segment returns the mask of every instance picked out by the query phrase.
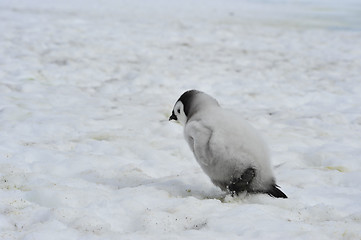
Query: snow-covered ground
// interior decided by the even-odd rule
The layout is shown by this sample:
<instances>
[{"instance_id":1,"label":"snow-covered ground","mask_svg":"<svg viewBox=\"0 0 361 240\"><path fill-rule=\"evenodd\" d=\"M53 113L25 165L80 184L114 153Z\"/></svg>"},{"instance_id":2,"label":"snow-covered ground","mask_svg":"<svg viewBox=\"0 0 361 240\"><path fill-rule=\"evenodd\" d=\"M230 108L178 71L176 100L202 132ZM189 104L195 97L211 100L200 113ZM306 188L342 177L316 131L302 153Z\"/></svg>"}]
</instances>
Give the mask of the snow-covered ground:
<instances>
[{"instance_id":1,"label":"snow-covered ground","mask_svg":"<svg viewBox=\"0 0 361 240\"><path fill-rule=\"evenodd\" d=\"M0 239L48 240L65 239L355 239L361 239L361 5L358 1L315 1L181 0L128 1L86 0L49 1L43 0L1 0L0 8ZM167 121L174 103L182 92L192 88L203 90L216 98L225 107L234 109L263 133L269 144L278 183L289 199L275 199L265 195L241 196L237 198L226 197L210 181L197 164L182 136L182 126Z\"/></svg>"}]
</instances>

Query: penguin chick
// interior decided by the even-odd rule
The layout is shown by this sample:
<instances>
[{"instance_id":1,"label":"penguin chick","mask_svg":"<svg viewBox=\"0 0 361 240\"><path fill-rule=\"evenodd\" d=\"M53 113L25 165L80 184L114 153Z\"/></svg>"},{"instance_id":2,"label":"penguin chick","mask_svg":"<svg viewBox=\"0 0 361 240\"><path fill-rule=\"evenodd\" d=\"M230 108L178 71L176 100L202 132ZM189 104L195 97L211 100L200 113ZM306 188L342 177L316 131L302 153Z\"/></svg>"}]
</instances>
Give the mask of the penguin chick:
<instances>
[{"instance_id":1,"label":"penguin chick","mask_svg":"<svg viewBox=\"0 0 361 240\"><path fill-rule=\"evenodd\" d=\"M182 94L175 104L169 120L175 120L181 123L184 127L184 136L198 163L214 184L222 189L234 195L245 191L251 193L266 193L273 197L282 198L288 198L279 188L276 184L274 174L272 170L268 149L258 131L238 116L235 112L221 108L218 102L212 97L200 91L194 90L189 90Z\"/></svg>"}]
</instances>

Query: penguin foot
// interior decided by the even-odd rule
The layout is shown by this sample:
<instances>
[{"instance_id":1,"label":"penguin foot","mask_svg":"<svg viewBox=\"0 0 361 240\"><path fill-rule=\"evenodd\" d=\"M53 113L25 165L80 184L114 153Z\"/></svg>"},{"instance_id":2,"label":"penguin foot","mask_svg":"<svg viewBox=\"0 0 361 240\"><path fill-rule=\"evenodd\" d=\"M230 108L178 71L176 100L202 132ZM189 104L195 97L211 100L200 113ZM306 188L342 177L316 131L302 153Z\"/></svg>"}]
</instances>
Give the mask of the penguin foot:
<instances>
[{"instance_id":1,"label":"penguin foot","mask_svg":"<svg viewBox=\"0 0 361 240\"><path fill-rule=\"evenodd\" d=\"M249 186L255 176L255 169L251 168L247 168L241 176L242 177L238 178L232 179L230 183L227 187L228 191L230 192L233 197L235 194L238 195L238 193L249 190Z\"/></svg>"}]
</instances>

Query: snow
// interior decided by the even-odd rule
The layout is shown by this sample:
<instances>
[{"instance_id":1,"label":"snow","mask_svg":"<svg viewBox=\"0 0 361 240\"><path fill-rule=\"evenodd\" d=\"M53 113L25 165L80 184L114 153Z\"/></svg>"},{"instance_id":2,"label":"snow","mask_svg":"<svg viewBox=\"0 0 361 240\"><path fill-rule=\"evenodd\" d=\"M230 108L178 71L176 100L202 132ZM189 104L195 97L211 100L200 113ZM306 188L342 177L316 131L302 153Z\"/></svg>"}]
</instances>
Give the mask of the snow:
<instances>
[{"instance_id":1,"label":"snow","mask_svg":"<svg viewBox=\"0 0 361 240\"><path fill-rule=\"evenodd\" d=\"M294 239L361 239L361 147L361 34L360 3L355 0L341 1L250 1L246 0L152 1L69 0L61 1L39 0L2 0L0 4L0 173L0 239L40 240L45 239ZM213 185L197 164L183 138L182 127L167 120L177 98L186 90L195 88L204 91L216 98L223 106L235 110L262 132L269 144L278 183L289 199L275 199L265 195L244 195L234 198L225 195Z\"/></svg>"}]
</instances>

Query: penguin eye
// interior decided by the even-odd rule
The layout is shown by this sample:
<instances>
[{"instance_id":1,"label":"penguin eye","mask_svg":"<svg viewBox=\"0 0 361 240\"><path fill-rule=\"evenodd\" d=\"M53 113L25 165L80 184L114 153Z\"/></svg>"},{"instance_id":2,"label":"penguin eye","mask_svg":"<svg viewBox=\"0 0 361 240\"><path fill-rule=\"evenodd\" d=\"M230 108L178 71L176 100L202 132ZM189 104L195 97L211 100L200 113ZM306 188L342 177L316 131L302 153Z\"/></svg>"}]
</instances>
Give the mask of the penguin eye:
<instances>
[{"instance_id":1,"label":"penguin eye","mask_svg":"<svg viewBox=\"0 0 361 240\"><path fill-rule=\"evenodd\" d=\"M177 111L179 115L180 113L180 109L178 107Z\"/></svg>"}]
</instances>

